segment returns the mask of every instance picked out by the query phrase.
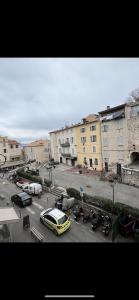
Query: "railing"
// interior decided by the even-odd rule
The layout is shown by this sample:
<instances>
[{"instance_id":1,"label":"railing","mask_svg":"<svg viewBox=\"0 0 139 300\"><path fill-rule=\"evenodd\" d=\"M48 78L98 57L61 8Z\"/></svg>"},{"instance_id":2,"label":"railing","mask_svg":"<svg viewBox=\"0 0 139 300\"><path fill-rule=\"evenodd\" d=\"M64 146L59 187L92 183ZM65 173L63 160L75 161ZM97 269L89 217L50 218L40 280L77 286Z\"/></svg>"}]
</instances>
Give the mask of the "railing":
<instances>
[{"instance_id":1,"label":"railing","mask_svg":"<svg viewBox=\"0 0 139 300\"><path fill-rule=\"evenodd\" d=\"M62 147L70 147L70 143L68 142L64 142L66 143L62 143L61 146Z\"/></svg>"},{"instance_id":2,"label":"railing","mask_svg":"<svg viewBox=\"0 0 139 300\"><path fill-rule=\"evenodd\" d=\"M62 153L60 154L64 157L71 157L71 154L67 153Z\"/></svg>"}]
</instances>

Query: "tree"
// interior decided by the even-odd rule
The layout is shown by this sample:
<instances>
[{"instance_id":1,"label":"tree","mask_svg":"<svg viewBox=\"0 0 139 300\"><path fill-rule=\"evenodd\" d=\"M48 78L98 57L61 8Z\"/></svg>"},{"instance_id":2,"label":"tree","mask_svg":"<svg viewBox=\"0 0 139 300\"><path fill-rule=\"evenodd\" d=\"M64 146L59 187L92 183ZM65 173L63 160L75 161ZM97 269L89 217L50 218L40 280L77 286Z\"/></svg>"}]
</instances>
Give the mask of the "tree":
<instances>
[{"instance_id":1,"label":"tree","mask_svg":"<svg viewBox=\"0 0 139 300\"><path fill-rule=\"evenodd\" d=\"M137 88L130 93L130 97L132 97L134 101L139 101L139 87Z\"/></svg>"}]
</instances>

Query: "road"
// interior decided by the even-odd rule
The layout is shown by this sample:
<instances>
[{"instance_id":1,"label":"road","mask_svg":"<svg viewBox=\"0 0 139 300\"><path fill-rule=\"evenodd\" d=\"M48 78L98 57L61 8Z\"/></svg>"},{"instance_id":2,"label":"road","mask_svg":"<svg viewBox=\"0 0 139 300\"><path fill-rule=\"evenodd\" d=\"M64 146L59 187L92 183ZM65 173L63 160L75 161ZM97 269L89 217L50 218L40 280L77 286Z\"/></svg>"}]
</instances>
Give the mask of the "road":
<instances>
[{"instance_id":1,"label":"road","mask_svg":"<svg viewBox=\"0 0 139 300\"><path fill-rule=\"evenodd\" d=\"M109 242L112 240L105 238L101 232L93 232L90 228L90 224L83 224L82 222L78 223L74 221L73 216L71 216L71 228L61 236L56 236L52 231L42 224L40 223L39 216L41 211L46 208L54 206L54 202L55 198L52 194L48 194L44 193L40 199L34 196L32 205L25 208L21 208L21 219L19 223L16 223L10 226L11 228L11 237L13 242L36 242L31 236L29 229L23 229L23 216L28 214L30 218L30 224L36 228L44 237L44 242L52 242L56 243L57 242ZM3 194L5 196L5 200L0 200L0 206L5 207L8 200L11 207L12 205L10 199L11 195L21 192L21 189L14 184L9 182L5 179L0 179L0 194ZM15 209L20 216L20 211L19 207L15 205Z\"/></svg>"},{"instance_id":2,"label":"road","mask_svg":"<svg viewBox=\"0 0 139 300\"><path fill-rule=\"evenodd\" d=\"M79 174L70 172L71 169L72 168L64 165L59 165L54 169L53 170L53 183L55 183L61 186L66 187L72 187L78 189L79 191L80 187L84 187L84 192L93 196L97 195L98 196L104 197L112 200L113 194L112 188L109 182L104 181L100 181L99 177L98 176L94 176L80 175ZM139 188L134 187L130 186L124 184L116 183L114 188L115 192L114 194L115 196L115 202L120 202L135 207L139 209ZM44 177L49 178L48 171L46 171L46 168L42 168L41 170L40 168L40 176ZM89 187L86 186L91 186Z\"/></svg>"}]
</instances>

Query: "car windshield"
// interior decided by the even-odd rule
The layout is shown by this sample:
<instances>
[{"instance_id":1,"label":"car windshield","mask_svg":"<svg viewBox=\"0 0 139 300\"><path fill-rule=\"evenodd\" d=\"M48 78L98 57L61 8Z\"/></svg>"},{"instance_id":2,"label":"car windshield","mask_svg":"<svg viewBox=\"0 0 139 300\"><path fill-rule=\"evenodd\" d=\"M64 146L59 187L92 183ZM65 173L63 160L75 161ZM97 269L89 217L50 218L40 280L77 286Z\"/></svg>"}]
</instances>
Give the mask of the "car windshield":
<instances>
[{"instance_id":1,"label":"car windshield","mask_svg":"<svg viewBox=\"0 0 139 300\"><path fill-rule=\"evenodd\" d=\"M68 218L65 214L63 217L58 220L58 224L64 224L68 219Z\"/></svg>"}]
</instances>

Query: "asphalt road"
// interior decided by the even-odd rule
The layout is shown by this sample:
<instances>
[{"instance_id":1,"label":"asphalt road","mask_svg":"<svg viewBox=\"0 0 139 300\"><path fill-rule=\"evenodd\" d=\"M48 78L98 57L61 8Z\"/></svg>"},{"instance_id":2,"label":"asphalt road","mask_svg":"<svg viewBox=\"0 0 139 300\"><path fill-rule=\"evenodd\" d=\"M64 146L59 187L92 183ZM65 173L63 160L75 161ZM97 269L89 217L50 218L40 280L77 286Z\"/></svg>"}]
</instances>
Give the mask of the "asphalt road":
<instances>
[{"instance_id":1,"label":"asphalt road","mask_svg":"<svg viewBox=\"0 0 139 300\"><path fill-rule=\"evenodd\" d=\"M91 195L95 195L107 198L112 200L113 198L113 190L109 182L104 181L100 181L99 177L94 175L95 176L79 175L78 173L74 173L70 172L71 167L65 166L67 165L59 164L61 165L57 165L55 169L53 169L53 183L55 183L61 186L66 187L72 187L78 189L79 191L80 187L84 187L84 192ZM117 183L115 185L114 191L115 190L114 194L115 202L120 202L135 207L139 209L139 188L134 187L123 184ZM49 178L49 174L46 168L41 168L40 171L40 176L44 177Z\"/></svg>"},{"instance_id":2,"label":"asphalt road","mask_svg":"<svg viewBox=\"0 0 139 300\"><path fill-rule=\"evenodd\" d=\"M44 242L55 242L53 243L60 242L111 242L111 239L105 238L101 232L93 232L90 228L90 224L84 224L81 222L78 223L74 221L73 216L71 216L71 228L61 236L57 236L49 229L44 225L40 223L39 216L41 211L46 208L54 206L54 202L55 196L48 194L44 193L40 199L34 196L32 205L25 208L21 208L21 218L20 222L10 225L12 242L35 242L34 238L31 237L30 229L23 229L23 216L29 214L31 227L34 226L44 237ZM11 183L5 179L0 179L0 194L4 194L5 198L4 200L0 200L0 206L3 207L7 206L6 203L8 201L12 207L10 199L11 195L21 192L21 189L15 186L15 184ZM15 209L20 216L20 208L15 205Z\"/></svg>"}]
</instances>

